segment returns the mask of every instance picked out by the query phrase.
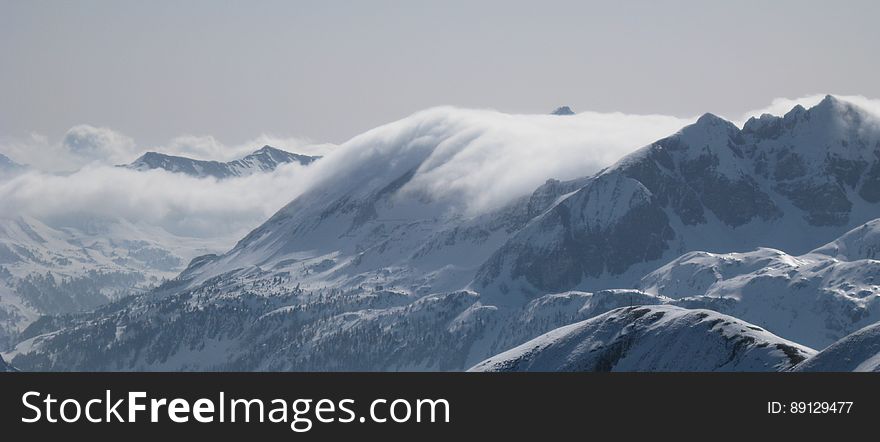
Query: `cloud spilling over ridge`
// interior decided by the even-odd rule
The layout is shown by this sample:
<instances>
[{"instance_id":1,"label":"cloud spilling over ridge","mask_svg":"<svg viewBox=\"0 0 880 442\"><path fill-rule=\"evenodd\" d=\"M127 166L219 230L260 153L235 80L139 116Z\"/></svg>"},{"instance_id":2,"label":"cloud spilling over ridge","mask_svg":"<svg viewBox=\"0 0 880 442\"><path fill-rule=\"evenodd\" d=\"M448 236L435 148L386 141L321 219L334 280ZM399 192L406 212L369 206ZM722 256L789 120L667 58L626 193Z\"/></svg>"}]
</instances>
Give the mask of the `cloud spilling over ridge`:
<instances>
[{"instance_id":1,"label":"cloud spilling over ridge","mask_svg":"<svg viewBox=\"0 0 880 442\"><path fill-rule=\"evenodd\" d=\"M317 177L346 177L359 172L364 164L381 168L385 161L403 161L419 165L415 175L402 190L445 202L473 215L495 208L532 191L549 178L568 179L590 175L611 164L622 156L657 139L672 134L695 119L656 115L634 115L586 112L568 116L542 115L516 115L487 110L477 110L440 107L419 112L409 117L371 130L345 143L316 165L320 172Z\"/></svg>"},{"instance_id":2,"label":"cloud spilling over ridge","mask_svg":"<svg viewBox=\"0 0 880 442\"><path fill-rule=\"evenodd\" d=\"M439 107L420 112L401 120L373 129L343 144L318 165L317 178L345 179L366 169L375 173L391 160L419 165L413 177L400 191L417 195L420 199L441 200L471 216L499 207L517 197L528 194L549 178L570 179L590 175L609 165L630 152L675 132L697 119L661 115L585 112L567 116L507 114L495 111ZM766 108L751 112L743 120L767 112L782 116L798 103L810 107L818 103L825 94L794 99L776 99ZM880 101L858 96L836 96L876 115L880 115Z\"/></svg>"}]
</instances>

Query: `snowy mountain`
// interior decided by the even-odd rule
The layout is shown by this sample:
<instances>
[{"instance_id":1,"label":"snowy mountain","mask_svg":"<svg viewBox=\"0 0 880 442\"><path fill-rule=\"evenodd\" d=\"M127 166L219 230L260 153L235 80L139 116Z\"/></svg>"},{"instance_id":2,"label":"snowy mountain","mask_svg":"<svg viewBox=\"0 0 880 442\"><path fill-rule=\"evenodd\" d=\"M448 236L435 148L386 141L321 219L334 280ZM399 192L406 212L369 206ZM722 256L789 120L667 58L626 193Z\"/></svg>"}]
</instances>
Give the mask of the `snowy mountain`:
<instances>
[{"instance_id":1,"label":"snowy mountain","mask_svg":"<svg viewBox=\"0 0 880 442\"><path fill-rule=\"evenodd\" d=\"M311 189L293 201L244 238L229 253L201 261L182 274L180 279L192 287L220 275L245 269L288 274L302 286L312 288L336 287L345 289L362 285L392 287L421 295L464 289L483 262L516 231L555 200L560 193L574 190L579 181L563 184L552 180L530 196L520 197L501 207L471 215L457 195L437 197L433 189L426 189L422 183L455 155L463 155L473 143L475 127L489 133L482 138L493 138L498 129L481 127L466 113L452 123L444 112L426 112L396 123L375 129L355 138L315 166L321 179L311 185Z\"/></svg>"},{"instance_id":2,"label":"snowy mountain","mask_svg":"<svg viewBox=\"0 0 880 442\"><path fill-rule=\"evenodd\" d=\"M561 106L554 110L551 114L554 115L573 115L576 113L568 106Z\"/></svg>"},{"instance_id":3,"label":"snowy mountain","mask_svg":"<svg viewBox=\"0 0 880 442\"><path fill-rule=\"evenodd\" d=\"M219 179L249 175L254 173L272 171L281 164L296 163L307 166L321 157L303 155L287 152L267 145L243 158L227 162L198 160L154 152L148 152L130 164L123 166L132 169L142 171L156 169L162 169L170 172L181 173L197 177L213 177Z\"/></svg>"},{"instance_id":4,"label":"snowy mountain","mask_svg":"<svg viewBox=\"0 0 880 442\"><path fill-rule=\"evenodd\" d=\"M580 188L528 223L498 250L482 267L472 288L484 294L497 293L531 297L542 293L574 289L593 290L612 287L633 287L645 273L690 250L746 251L761 247L772 247L800 254L832 239L880 214L880 125L877 117L855 106L829 96L810 110L797 106L781 118L768 115L749 120L742 129L712 114L703 115L697 122L630 155L589 180Z\"/></svg>"},{"instance_id":5,"label":"snowy mountain","mask_svg":"<svg viewBox=\"0 0 880 442\"><path fill-rule=\"evenodd\" d=\"M11 218L0 218L0 348L5 347L14 336L43 314L61 314L89 310L107 302L144 291L176 276L193 257L216 251L224 246L222 239L204 239L179 237L154 226L138 225L119 219L89 217L73 220L52 227L34 218L20 216Z\"/></svg>"},{"instance_id":6,"label":"snowy mountain","mask_svg":"<svg viewBox=\"0 0 880 442\"><path fill-rule=\"evenodd\" d=\"M692 308L706 308L729 314L763 327L778 335L815 348L823 348L859 329L880 320L880 261L874 259L874 251L880 244L880 218L856 228L831 243L799 256L793 256L776 249L760 248L751 252L718 254L705 252L689 252L643 277L638 287L646 292L674 299L675 304Z\"/></svg>"},{"instance_id":7,"label":"snowy mountain","mask_svg":"<svg viewBox=\"0 0 880 442\"><path fill-rule=\"evenodd\" d=\"M761 116L741 128L709 114L675 134L647 146L597 174L574 179L548 180L529 194L496 195L492 183L506 176L491 171L508 152L532 155L529 161L541 161L540 143L566 128L580 128L579 116L506 116L448 109L426 111L357 136L313 166L316 179L303 193L225 253L197 256L178 277L149 292L105 305L91 312L47 317L32 322L3 357L25 370L461 370L547 332L624 306L666 304L664 314L695 326L704 324L678 307L707 309L742 318L736 324L763 335L736 333L734 341L768 343L751 347L729 369L782 369L795 363L770 346L788 339L819 349L876 319L875 263L857 230L836 238L880 214L873 188L880 179L880 127L875 116L830 96L810 110L797 107L783 117ZM707 345L699 354L723 367L718 338L687 336ZM501 149L473 149L502 139ZM668 367L662 359L644 359L657 367ZM663 330L638 322L653 334ZM696 363L679 369L707 368Z\"/></svg>"},{"instance_id":8,"label":"snowy mountain","mask_svg":"<svg viewBox=\"0 0 880 442\"><path fill-rule=\"evenodd\" d=\"M469 371L750 371L784 371L814 355L814 350L785 340L746 322L708 310L691 310L668 306L640 306L620 308L584 321L559 328L477 364Z\"/></svg>"},{"instance_id":9,"label":"snowy mountain","mask_svg":"<svg viewBox=\"0 0 880 442\"><path fill-rule=\"evenodd\" d=\"M880 372L880 322L858 331L836 342L805 361L794 367L794 371L845 372L853 371L862 372Z\"/></svg>"}]
</instances>

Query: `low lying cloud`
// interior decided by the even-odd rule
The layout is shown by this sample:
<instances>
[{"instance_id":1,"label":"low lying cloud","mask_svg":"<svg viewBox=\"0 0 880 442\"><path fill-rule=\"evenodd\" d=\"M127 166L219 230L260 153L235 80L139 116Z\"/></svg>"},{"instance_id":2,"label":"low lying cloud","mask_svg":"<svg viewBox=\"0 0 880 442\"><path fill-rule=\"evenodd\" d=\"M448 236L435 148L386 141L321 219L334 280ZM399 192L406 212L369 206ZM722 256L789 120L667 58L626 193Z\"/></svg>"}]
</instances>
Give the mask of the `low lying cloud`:
<instances>
[{"instance_id":1,"label":"low lying cloud","mask_svg":"<svg viewBox=\"0 0 880 442\"><path fill-rule=\"evenodd\" d=\"M35 133L24 139L0 139L0 152L19 162L40 170L52 172L72 172L87 166L128 164L147 151L151 151L203 160L229 161L243 157L266 145L293 152L308 155L325 155L336 146L328 143L316 143L304 138L263 135L239 144L225 144L210 136L185 135L177 137L162 145L150 146L138 145L134 139L112 129L83 124L71 127L59 141L53 142L46 136Z\"/></svg>"},{"instance_id":2,"label":"low lying cloud","mask_svg":"<svg viewBox=\"0 0 880 442\"><path fill-rule=\"evenodd\" d=\"M242 236L300 193L308 180L307 168L295 163L278 167L274 172L224 180L209 178L198 178L157 170L142 172L110 166L91 165L71 174L63 175L32 171L4 182L0 182L0 213L31 216L57 226L66 224L66 219L79 220L82 216L114 219L120 217L135 223L161 227L177 235L208 238L215 237Z\"/></svg>"},{"instance_id":3,"label":"low lying cloud","mask_svg":"<svg viewBox=\"0 0 880 442\"><path fill-rule=\"evenodd\" d=\"M68 130L61 142L62 147L75 156L87 162L95 161L109 163L120 163L125 161L138 151L133 139L122 134L107 128L102 128L84 124L75 126Z\"/></svg>"}]
</instances>

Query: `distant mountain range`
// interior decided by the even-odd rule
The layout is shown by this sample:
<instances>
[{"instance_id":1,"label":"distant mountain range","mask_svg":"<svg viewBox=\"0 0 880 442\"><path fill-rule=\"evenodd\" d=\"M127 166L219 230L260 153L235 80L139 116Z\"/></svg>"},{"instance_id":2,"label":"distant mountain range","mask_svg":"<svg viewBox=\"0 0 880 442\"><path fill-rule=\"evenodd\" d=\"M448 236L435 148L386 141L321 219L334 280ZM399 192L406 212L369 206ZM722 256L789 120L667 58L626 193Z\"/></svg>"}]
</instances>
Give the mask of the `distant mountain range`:
<instances>
[{"instance_id":1,"label":"distant mountain range","mask_svg":"<svg viewBox=\"0 0 880 442\"><path fill-rule=\"evenodd\" d=\"M320 158L319 156L309 156L292 153L266 145L243 158L227 162L197 160L184 157L168 155L156 152L147 152L132 163L122 166L130 169L142 171L156 169L160 169L176 173L181 173L196 177L211 177L222 179L251 175L255 173L272 171L282 164L293 163L308 165Z\"/></svg>"},{"instance_id":2,"label":"distant mountain range","mask_svg":"<svg viewBox=\"0 0 880 442\"><path fill-rule=\"evenodd\" d=\"M571 180L550 179L528 195L512 197L505 205L474 214L415 185L452 156L444 148L447 140L475 136L470 127L450 125L445 115L434 120L412 117L366 133L341 146L315 184L226 252L197 257L174 279L149 292L106 304L89 313L41 317L20 333L3 357L23 370L465 370L472 367L481 370L710 370L875 369L872 325L880 319L880 241L880 117L830 95L809 110L798 105L783 116L762 115L740 127L711 114L631 154L598 173ZM820 363L841 354L852 355L853 363Z\"/></svg>"}]
</instances>

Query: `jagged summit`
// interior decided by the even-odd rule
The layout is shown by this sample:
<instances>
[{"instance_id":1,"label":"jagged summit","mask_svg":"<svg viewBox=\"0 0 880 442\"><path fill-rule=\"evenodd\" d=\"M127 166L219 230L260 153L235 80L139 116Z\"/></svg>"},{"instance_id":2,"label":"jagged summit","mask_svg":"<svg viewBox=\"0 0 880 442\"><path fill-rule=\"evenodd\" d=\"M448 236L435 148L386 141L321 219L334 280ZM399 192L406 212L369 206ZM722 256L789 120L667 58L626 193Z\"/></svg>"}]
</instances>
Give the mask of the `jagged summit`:
<instances>
[{"instance_id":1,"label":"jagged summit","mask_svg":"<svg viewBox=\"0 0 880 442\"><path fill-rule=\"evenodd\" d=\"M197 177L213 177L219 179L249 175L259 172L265 172L273 170L282 164L293 163L308 165L321 157L300 155L266 145L243 158L227 162L199 160L155 152L147 152L130 164L123 166L131 169L144 171L154 169L162 169L170 172L181 173Z\"/></svg>"}]
</instances>

